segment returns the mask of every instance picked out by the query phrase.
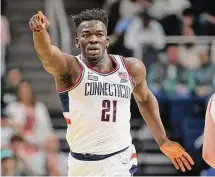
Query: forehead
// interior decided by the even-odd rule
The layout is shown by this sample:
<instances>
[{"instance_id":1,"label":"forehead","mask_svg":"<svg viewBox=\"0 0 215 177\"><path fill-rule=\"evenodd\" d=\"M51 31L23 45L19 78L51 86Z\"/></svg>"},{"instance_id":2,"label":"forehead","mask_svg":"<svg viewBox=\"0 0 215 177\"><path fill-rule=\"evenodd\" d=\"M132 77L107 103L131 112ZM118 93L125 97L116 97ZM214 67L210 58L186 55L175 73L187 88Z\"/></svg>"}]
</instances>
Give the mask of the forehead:
<instances>
[{"instance_id":1,"label":"forehead","mask_svg":"<svg viewBox=\"0 0 215 177\"><path fill-rule=\"evenodd\" d=\"M97 31L97 30L106 32L106 27L103 22L102 22L98 20L93 20L89 21L85 21L81 23L78 29L79 32L81 33L87 31Z\"/></svg>"}]
</instances>

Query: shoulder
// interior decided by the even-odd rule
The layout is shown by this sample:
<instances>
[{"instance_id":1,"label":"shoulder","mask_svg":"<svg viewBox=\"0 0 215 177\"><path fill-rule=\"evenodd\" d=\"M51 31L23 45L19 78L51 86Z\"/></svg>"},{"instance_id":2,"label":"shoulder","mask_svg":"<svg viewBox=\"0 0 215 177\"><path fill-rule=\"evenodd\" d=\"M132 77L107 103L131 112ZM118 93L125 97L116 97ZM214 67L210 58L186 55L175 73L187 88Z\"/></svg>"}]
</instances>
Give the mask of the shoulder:
<instances>
[{"instance_id":1,"label":"shoulder","mask_svg":"<svg viewBox=\"0 0 215 177\"><path fill-rule=\"evenodd\" d=\"M209 102L208 103L208 111L215 123L215 92L210 98Z\"/></svg>"},{"instance_id":2,"label":"shoulder","mask_svg":"<svg viewBox=\"0 0 215 177\"><path fill-rule=\"evenodd\" d=\"M124 59L125 61L125 65L126 63L127 68L129 71L131 75L135 81L135 83L139 83L140 82L144 79L145 79L146 75L146 70L145 66L142 61L136 58L129 57Z\"/></svg>"},{"instance_id":3,"label":"shoulder","mask_svg":"<svg viewBox=\"0 0 215 177\"><path fill-rule=\"evenodd\" d=\"M18 108L22 106L22 104L20 102L16 101L9 103L6 108L9 109Z\"/></svg>"},{"instance_id":4,"label":"shoulder","mask_svg":"<svg viewBox=\"0 0 215 177\"><path fill-rule=\"evenodd\" d=\"M69 73L68 71L68 73L59 75L60 77L63 76L72 74L73 75L80 72L80 67L82 67L81 63L79 61L77 56L71 55L67 53L62 53L67 65Z\"/></svg>"},{"instance_id":5,"label":"shoulder","mask_svg":"<svg viewBox=\"0 0 215 177\"><path fill-rule=\"evenodd\" d=\"M76 65L80 65L80 63L78 61L77 57L73 55L71 55L67 53L62 53L64 58L65 58L66 62L73 65L75 64Z\"/></svg>"}]
</instances>

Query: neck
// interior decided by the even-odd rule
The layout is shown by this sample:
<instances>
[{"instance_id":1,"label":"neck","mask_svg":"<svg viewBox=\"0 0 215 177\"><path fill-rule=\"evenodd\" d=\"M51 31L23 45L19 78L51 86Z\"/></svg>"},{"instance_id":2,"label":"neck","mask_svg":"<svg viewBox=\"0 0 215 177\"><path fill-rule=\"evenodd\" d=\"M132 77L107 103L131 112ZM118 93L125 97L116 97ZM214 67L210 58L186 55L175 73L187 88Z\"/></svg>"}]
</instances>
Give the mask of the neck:
<instances>
[{"instance_id":1,"label":"neck","mask_svg":"<svg viewBox=\"0 0 215 177\"><path fill-rule=\"evenodd\" d=\"M110 59L109 58L108 54L106 52L103 57L100 59L92 61L92 60L90 61L87 59L82 55L82 59L83 61L86 65L90 65L90 66L99 70L107 70L112 66L111 63L112 63Z\"/></svg>"},{"instance_id":2,"label":"neck","mask_svg":"<svg viewBox=\"0 0 215 177\"><path fill-rule=\"evenodd\" d=\"M32 102L31 101L21 100L20 101L26 106L32 106Z\"/></svg>"}]
</instances>

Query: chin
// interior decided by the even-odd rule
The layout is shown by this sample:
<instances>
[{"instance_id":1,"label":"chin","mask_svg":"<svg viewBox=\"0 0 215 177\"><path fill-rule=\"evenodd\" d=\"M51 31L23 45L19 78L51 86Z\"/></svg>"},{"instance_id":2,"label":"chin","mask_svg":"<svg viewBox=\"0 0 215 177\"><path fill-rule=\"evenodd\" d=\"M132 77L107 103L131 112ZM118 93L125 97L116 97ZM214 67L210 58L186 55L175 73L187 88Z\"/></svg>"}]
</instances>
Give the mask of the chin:
<instances>
[{"instance_id":1,"label":"chin","mask_svg":"<svg viewBox=\"0 0 215 177\"><path fill-rule=\"evenodd\" d=\"M100 60L101 56L99 55L88 55L87 58L89 61L96 61Z\"/></svg>"}]
</instances>

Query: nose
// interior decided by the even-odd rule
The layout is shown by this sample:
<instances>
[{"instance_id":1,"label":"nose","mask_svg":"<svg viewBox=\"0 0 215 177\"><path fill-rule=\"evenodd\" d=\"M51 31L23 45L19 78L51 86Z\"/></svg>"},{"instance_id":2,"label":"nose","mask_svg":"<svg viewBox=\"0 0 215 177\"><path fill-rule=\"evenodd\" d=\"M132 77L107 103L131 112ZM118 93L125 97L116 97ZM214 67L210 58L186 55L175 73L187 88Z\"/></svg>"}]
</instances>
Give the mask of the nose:
<instances>
[{"instance_id":1,"label":"nose","mask_svg":"<svg viewBox=\"0 0 215 177\"><path fill-rule=\"evenodd\" d=\"M97 43L98 41L98 37L97 39L96 35L92 35L89 40L90 43Z\"/></svg>"}]
</instances>

